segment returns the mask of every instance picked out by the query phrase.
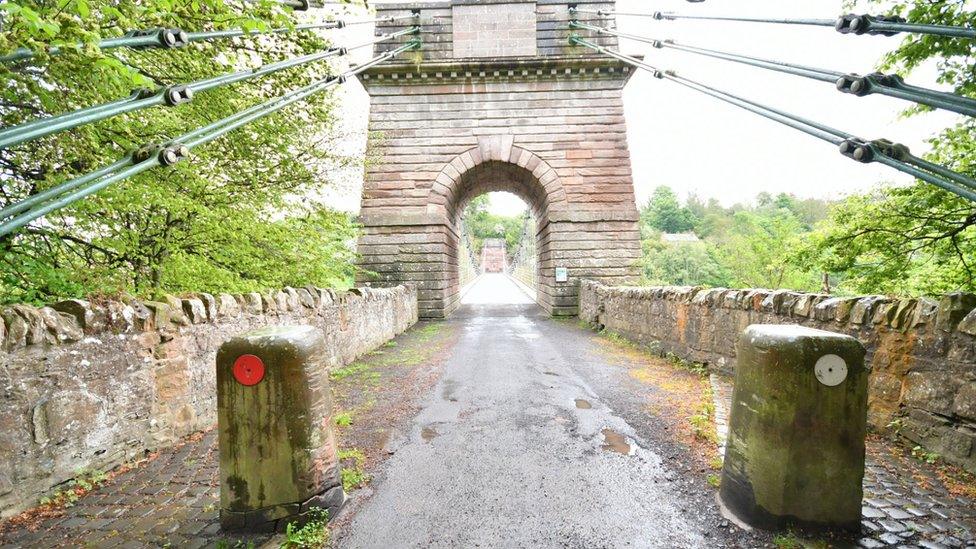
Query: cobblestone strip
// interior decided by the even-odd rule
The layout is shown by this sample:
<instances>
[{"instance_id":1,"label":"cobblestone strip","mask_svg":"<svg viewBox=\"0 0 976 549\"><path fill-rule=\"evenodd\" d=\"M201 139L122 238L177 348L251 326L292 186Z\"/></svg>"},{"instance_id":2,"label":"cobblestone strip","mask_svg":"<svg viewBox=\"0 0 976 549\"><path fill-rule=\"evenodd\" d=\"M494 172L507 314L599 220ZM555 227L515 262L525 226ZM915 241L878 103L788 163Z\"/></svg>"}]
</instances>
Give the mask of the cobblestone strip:
<instances>
[{"instance_id":1,"label":"cobblestone strip","mask_svg":"<svg viewBox=\"0 0 976 549\"><path fill-rule=\"evenodd\" d=\"M709 376L712 389L715 411L715 416L716 432L718 443L718 453L724 461L726 442L728 438L730 404L732 401L732 383L726 383L717 375L713 373Z\"/></svg>"},{"instance_id":2,"label":"cobblestone strip","mask_svg":"<svg viewBox=\"0 0 976 549\"><path fill-rule=\"evenodd\" d=\"M894 443L872 440L868 440L865 476L861 536L857 541L858 546L870 549L893 546L932 549L976 547L976 501L950 494L941 481L932 466L921 461L908 459L892 451ZM728 412L731 408L733 383L731 379L712 374L710 378L716 410L716 428L720 442L720 453L724 458L724 447L728 431Z\"/></svg>"},{"instance_id":3,"label":"cobblestone strip","mask_svg":"<svg viewBox=\"0 0 976 549\"><path fill-rule=\"evenodd\" d=\"M221 535L218 516L219 494L216 430L210 430L197 439L190 440L181 446L161 453L152 461L121 474L112 481L80 499L76 505L66 508L61 516L44 519L29 527L20 527L0 534L0 546L34 548L77 546L106 548L121 547L167 547L194 548L214 546L223 539L229 547L235 547L239 540ZM245 547L249 541L259 546L267 537L254 537L243 540L240 546Z\"/></svg>"}]
</instances>

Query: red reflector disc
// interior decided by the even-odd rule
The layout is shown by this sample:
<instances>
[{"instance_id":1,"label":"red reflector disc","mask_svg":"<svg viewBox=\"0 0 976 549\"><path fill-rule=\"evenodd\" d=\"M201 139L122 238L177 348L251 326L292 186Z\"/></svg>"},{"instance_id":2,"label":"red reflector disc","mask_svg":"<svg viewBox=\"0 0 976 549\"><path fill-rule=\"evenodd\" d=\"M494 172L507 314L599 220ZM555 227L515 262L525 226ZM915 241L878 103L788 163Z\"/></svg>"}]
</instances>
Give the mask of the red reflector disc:
<instances>
[{"instance_id":1,"label":"red reflector disc","mask_svg":"<svg viewBox=\"0 0 976 549\"><path fill-rule=\"evenodd\" d=\"M248 386L253 386L260 382L264 378L265 372L265 366L262 360L258 356L247 354L237 358L233 366L232 372L236 380L243 385Z\"/></svg>"}]
</instances>

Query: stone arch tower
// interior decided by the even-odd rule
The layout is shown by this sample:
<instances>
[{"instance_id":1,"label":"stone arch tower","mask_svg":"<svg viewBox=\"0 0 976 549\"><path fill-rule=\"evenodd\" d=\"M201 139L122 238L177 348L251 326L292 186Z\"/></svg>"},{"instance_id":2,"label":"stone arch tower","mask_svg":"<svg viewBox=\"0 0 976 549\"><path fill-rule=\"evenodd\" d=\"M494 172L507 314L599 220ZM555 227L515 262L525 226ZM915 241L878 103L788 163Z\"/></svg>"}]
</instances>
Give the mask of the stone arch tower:
<instances>
[{"instance_id":1,"label":"stone arch tower","mask_svg":"<svg viewBox=\"0 0 976 549\"><path fill-rule=\"evenodd\" d=\"M359 242L361 284L386 285L411 282L417 285L422 318L446 318L459 304L459 217L468 200L489 191L509 191L524 199L537 219L538 303L554 316L577 314L579 279L590 278L613 284L636 283L640 245L621 90L631 74L628 66L616 60L598 57L569 44L569 3L552 0L443 0L434 2L381 4L378 17L420 13L424 45L421 54L371 68L359 77L371 97L370 148L377 156L367 169L361 209L363 232ZM400 30L412 24L410 19L378 25L378 34ZM614 9L614 2L578 2L588 9ZM608 47L617 47L614 36L598 39ZM397 45L381 44L377 54Z\"/></svg>"}]
</instances>

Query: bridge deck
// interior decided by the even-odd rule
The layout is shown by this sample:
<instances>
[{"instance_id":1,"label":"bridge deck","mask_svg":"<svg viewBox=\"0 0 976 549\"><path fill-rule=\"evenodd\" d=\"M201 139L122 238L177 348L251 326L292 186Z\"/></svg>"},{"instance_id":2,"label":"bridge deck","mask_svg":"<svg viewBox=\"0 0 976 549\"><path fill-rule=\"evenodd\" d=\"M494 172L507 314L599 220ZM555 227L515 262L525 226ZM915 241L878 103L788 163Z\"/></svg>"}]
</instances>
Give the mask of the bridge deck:
<instances>
[{"instance_id":1,"label":"bridge deck","mask_svg":"<svg viewBox=\"0 0 976 549\"><path fill-rule=\"evenodd\" d=\"M359 364L335 383L338 407L352 413L353 425L339 429L341 446L359 448L365 453L364 472L374 478L366 488L353 491L350 502L332 526L338 547L654 547L759 546L770 543L766 534L741 532L722 519L716 508L707 460L716 449L693 443L688 436L688 410L707 383L693 373L565 321L548 319L508 278L500 275L481 279L458 314L446 323L423 323ZM65 545L211 547L224 538L218 530L215 436L212 431L112 479L65 510L5 525L1 546L48 547ZM883 441L870 441L865 484L865 547L935 540L950 545L972 539L976 526L976 504L950 494L927 463L894 454ZM518 304L501 306L488 303L492 296L518 300ZM717 395L729 395L719 379Z\"/></svg>"}]
</instances>

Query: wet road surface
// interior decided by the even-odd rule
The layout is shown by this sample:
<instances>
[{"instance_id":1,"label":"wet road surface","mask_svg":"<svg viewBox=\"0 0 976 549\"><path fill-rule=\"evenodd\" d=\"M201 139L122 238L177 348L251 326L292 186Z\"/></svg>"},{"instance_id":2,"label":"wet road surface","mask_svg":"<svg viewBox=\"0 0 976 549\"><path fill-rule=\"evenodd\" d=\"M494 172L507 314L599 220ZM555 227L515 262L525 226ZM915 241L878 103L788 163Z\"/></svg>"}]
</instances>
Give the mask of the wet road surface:
<instances>
[{"instance_id":1,"label":"wet road surface","mask_svg":"<svg viewBox=\"0 0 976 549\"><path fill-rule=\"evenodd\" d=\"M462 335L447 360L443 376L409 429L389 443L392 454L373 485L373 492L339 536L339 547L715 547L723 545L712 528L720 518L713 510L702 510L702 497L688 497L688 483L673 472L614 407L637 410L640 406L612 387L618 371L607 365L592 339L573 324L548 319L538 307L530 304L490 305L484 296L514 296L522 290L502 275L484 278L465 297L466 304L448 322L461 324Z\"/></svg>"},{"instance_id":2,"label":"wet road surface","mask_svg":"<svg viewBox=\"0 0 976 549\"><path fill-rule=\"evenodd\" d=\"M534 300L530 297L515 283L507 275L498 273L486 273L479 276L465 293L462 298L462 305L495 305L510 304L527 305L534 304Z\"/></svg>"}]
</instances>

